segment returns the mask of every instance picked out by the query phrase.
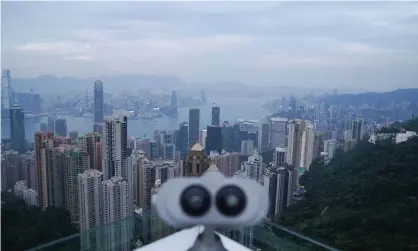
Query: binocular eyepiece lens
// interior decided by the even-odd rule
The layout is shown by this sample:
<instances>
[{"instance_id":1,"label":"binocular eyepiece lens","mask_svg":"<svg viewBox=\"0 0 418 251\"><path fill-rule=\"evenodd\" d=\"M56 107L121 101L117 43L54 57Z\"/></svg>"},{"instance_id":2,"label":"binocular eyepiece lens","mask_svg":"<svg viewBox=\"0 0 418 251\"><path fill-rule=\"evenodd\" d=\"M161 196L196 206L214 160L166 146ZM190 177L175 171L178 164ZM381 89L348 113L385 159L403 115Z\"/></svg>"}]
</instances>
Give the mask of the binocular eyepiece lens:
<instances>
[{"instance_id":1,"label":"binocular eyepiece lens","mask_svg":"<svg viewBox=\"0 0 418 251\"><path fill-rule=\"evenodd\" d=\"M208 212L211 206L211 197L207 189L199 185L193 185L186 188L182 193L180 197L180 204L184 212L189 216L195 217L199 217L203 215Z\"/></svg>"},{"instance_id":2,"label":"binocular eyepiece lens","mask_svg":"<svg viewBox=\"0 0 418 251\"><path fill-rule=\"evenodd\" d=\"M220 189L216 197L216 205L220 213L226 216L232 217L236 216L240 214L244 211L247 201L246 195L241 189L234 185L229 185Z\"/></svg>"}]
</instances>

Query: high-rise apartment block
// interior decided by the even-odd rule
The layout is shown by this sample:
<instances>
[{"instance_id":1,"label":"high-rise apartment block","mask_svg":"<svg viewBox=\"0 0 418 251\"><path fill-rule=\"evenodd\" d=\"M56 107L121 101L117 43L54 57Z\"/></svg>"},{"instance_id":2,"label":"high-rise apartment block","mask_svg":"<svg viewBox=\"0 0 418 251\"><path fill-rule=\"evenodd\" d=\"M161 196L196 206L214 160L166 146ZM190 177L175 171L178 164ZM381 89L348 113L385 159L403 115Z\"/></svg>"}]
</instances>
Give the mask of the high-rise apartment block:
<instances>
[{"instance_id":1,"label":"high-rise apartment block","mask_svg":"<svg viewBox=\"0 0 418 251\"><path fill-rule=\"evenodd\" d=\"M127 165L126 161L127 157L127 118L125 115L122 119L117 116L115 117L110 117L105 119L104 123L103 142L102 169L104 176L105 180L109 179L115 176L127 178Z\"/></svg>"},{"instance_id":2,"label":"high-rise apartment block","mask_svg":"<svg viewBox=\"0 0 418 251\"><path fill-rule=\"evenodd\" d=\"M237 171L240 169L240 154L236 152L231 153L225 152L224 151L219 154L217 151L211 151L210 154L209 158L215 163L221 173L222 173L227 177L232 177L235 173Z\"/></svg>"}]
</instances>

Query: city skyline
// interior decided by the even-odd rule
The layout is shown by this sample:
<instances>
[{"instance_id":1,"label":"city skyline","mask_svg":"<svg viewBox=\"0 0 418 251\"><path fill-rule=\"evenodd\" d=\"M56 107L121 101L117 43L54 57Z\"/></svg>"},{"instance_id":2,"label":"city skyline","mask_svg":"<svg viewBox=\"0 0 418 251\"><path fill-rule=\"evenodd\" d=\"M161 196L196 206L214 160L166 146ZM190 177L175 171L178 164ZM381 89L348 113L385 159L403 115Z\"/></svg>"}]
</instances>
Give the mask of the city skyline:
<instances>
[{"instance_id":1,"label":"city skyline","mask_svg":"<svg viewBox=\"0 0 418 251\"><path fill-rule=\"evenodd\" d=\"M238 81L245 84L258 86L283 84L298 87L317 87L342 88L349 86L358 87L365 85L376 88L413 87L417 72L413 71L418 63L418 35L415 28L418 5L414 3L374 2L337 2L315 3L308 2L226 3L151 3L141 2L119 3L104 2L74 3L55 2L17 3L2 3L3 28L2 33L2 66L13 69L16 78L50 74L82 77L115 74L173 75L190 83L202 81ZM69 19L72 13L77 14L77 20Z\"/></svg>"}]
</instances>

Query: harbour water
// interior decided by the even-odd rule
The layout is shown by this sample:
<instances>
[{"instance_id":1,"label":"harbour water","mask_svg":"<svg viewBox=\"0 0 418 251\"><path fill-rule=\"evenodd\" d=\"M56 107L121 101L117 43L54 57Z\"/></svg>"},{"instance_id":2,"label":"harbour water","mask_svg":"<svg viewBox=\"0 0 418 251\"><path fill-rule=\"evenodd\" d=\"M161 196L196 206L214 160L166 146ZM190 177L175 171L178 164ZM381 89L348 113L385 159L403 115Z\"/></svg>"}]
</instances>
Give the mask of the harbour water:
<instances>
[{"instance_id":1,"label":"harbour water","mask_svg":"<svg viewBox=\"0 0 418 251\"><path fill-rule=\"evenodd\" d=\"M259 120L272 112L262 107L266 99L256 98L218 98L210 101L221 107L221 123L226 120L230 122L234 122L239 119ZM180 123L184 121L188 121L188 114L189 108L183 107L178 109L179 113L177 117L165 117L148 120L128 120L128 136L139 137L151 137L154 130L172 130L177 129ZM76 117L69 115L57 116L66 119L68 132L71 131L78 131L79 135L93 131L93 117ZM25 135L28 140L33 141L33 136L36 131L39 130L39 122L46 122L47 118L43 117L39 119L31 119L25 120ZM207 105L199 106L200 112L200 127L204 128L211 123L211 111L212 103L208 103ZM10 134L10 121L6 121L1 124L2 130L2 138L8 138Z\"/></svg>"}]
</instances>

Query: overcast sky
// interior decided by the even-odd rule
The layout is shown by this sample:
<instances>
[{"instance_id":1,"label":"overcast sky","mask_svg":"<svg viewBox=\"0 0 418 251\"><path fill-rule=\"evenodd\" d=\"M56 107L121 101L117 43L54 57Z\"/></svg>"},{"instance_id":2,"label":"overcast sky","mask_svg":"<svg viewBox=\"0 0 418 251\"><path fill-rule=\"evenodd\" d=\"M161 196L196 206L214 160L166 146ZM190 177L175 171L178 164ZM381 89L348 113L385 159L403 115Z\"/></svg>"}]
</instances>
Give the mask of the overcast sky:
<instances>
[{"instance_id":1,"label":"overcast sky","mask_svg":"<svg viewBox=\"0 0 418 251\"><path fill-rule=\"evenodd\" d=\"M359 87L370 86L381 89L404 87L418 87L418 2L285 2L181 2L177 3L163 2L115 2L1 2L2 40L2 67L11 68L13 77L30 77L45 74L80 77L113 74L166 74L175 75L188 82L201 81L238 81L253 85L280 85L337 87L352 86Z\"/></svg>"}]
</instances>

